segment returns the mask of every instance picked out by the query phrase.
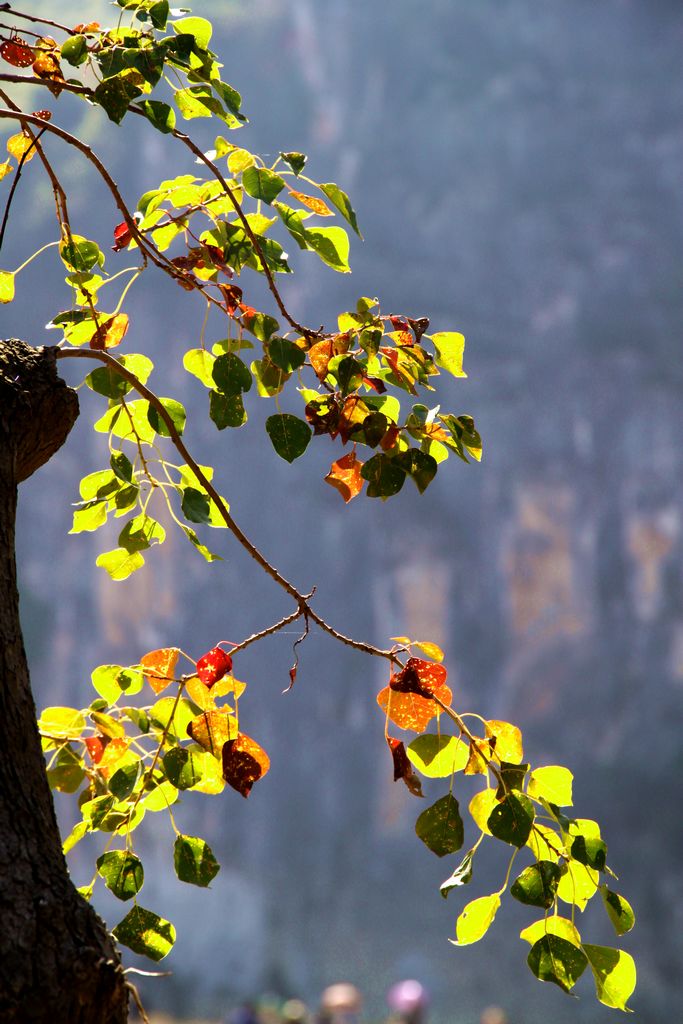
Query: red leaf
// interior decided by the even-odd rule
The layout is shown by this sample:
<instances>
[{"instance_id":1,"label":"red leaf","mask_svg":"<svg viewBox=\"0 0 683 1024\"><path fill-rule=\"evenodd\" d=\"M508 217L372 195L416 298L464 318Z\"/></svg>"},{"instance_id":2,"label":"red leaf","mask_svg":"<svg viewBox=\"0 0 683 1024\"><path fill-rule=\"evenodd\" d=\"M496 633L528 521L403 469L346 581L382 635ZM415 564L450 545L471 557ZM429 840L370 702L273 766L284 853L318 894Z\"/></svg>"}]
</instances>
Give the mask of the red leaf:
<instances>
[{"instance_id":1,"label":"red leaf","mask_svg":"<svg viewBox=\"0 0 683 1024\"><path fill-rule=\"evenodd\" d=\"M387 735L387 742L392 755L394 770L394 781L403 780L410 791L414 795L422 797L423 796L421 784L419 777L415 774L413 767L408 758L405 748L404 743L396 738Z\"/></svg>"},{"instance_id":2,"label":"red leaf","mask_svg":"<svg viewBox=\"0 0 683 1024\"><path fill-rule=\"evenodd\" d=\"M41 109L33 112L33 116L40 118L45 121L50 121L52 116L52 112L47 109Z\"/></svg>"},{"instance_id":3,"label":"red leaf","mask_svg":"<svg viewBox=\"0 0 683 1024\"><path fill-rule=\"evenodd\" d=\"M392 690L402 693L413 693L426 698L431 698L445 683L447 676L445 666L415 658L410 658L404 668L397 674L392 674L389 684Z\"/></svg>"},{"instance_id":4,"label":"red leaf","mask_svg":"<svg viewBox=\"0 0 683 1024\"><path fill-rule=\"evenodd\" d=\"M128 224L124 221L117 225L114 230L114 236L115 244L111 247L113 251L119 251L127 247L132 239L132 234Z\"/></svg>"},{"instance_id":5,"label":"red leaf","mask_svg":"<svg viewBox=\"0 0 683 1024\"><path fill-rule=\"evenodd\" d=\"M409 326L408 322L405 317L396 315L390 315L389 319L393 327L396 331L403 332L407 331Z\"/></svg>"},{"instance_id":6,"label":"red leaf","mask_svg":"<svg viewBox=\"0 0 683 1024\"><path fill-rule=\"evenodd\" d=\"M197 674L203 683L210 688L220 679L232 670L232 657L219 647L214 647L204 655L197 662Z\"/></svg>"},{"instance_id":7,"label":"red leaf","mask_svg":"<svg viewBox=\"0 0 683 1024\"><path fill-rule=\"evenodd\" d=\"M87 737L84 741L88 752L94 764L101 762L107 740L101 736L97 735L92 737Z\"/></svg>"},{"instance_id":8,"label":"red leaf","mask_svg":"<svg viewBox=\"0 0 683 1024\"><path fill-rule=\"evenodd\" d=\"M362 378L364 384L377 392L377 393L382 394L386 392L386 386L381 379L367 376Z\"/></svg>"},{"instance_id":9,"label":"red leaf","mask_svg":"<svg viewBox=\"0 0 683 1024\"><path fill-rule=\"evenodd\" d=\"M338 490L345 502L347 503L360 493L364 483L361 473L362 462L357 458L354 451L348 453L332 464L329 473L324 477L325 481Z\"/></svg>"},{"instance_id":10,"label":"red leaf","mask_svg":"<svg viewBox=\"0 0 683 1024\"><path fill-rule=\"evenodd\" d=\"M389 450L395 446L400 433L399 427L395 425L391 425L380 442L380 447L385 451Z\"/></svg>"},{"instance_id":11,"label":"red leaf","mask_svg":"<svg viewBox=\"0 0 683 1024\"><path fill-rule=\"evenodd\" d=\"M244 796L248 797L254 783L264 776L270 768L270 762L267 754L256 742L249 737L240 733L236 739L227 741L224 745L222 751L223 777L225 781Z\"/></svg>"},{"instance_id":12,"label":"red leaf","mask_svg":"<svg viewBox=\"0 0 683 1024\"><path fill-rule=\"evenodd\" d=\"M15 67L24 68L31 66L35 59L35 55L24 39L15 34L11 39L4 41L0 47L0 56L8 63Z\"/></svg>"},{"instance_id":13,"label":"red leaf","mask_svg":"<svg viewBox=\"0 0 683 1024\"><path fill-rule=\"evenodd\" d=\"M419 343L422 336L428 328L430 322L428 317L422 317L418 319L407 318L408 322L414 333L416 342Z\"/></svg>"}]
</instances>

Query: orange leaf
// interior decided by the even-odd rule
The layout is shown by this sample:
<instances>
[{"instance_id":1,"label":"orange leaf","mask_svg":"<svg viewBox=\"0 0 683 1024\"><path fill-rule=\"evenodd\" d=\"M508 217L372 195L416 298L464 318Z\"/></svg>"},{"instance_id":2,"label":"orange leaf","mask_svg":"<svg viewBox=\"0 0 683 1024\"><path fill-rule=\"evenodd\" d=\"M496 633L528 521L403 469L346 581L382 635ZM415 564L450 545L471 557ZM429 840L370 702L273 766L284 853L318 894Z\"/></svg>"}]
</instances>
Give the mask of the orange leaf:
<instances>
[{"instance_id":1,"label":"orange leaf","mask_svg":"<svg viewBox=\"0 0 683 1024\"><path fill-rule=\"evenodd\" d=\"M101 757L98 762L98 769L104 778L108 778L119 761L129 748L129 741L121 737L110 740L107 744Z\"/></svg>"},{"instance_id":2,"label":"orange leaf","mask_svg":"<svg viewBox=\"0 0 683 1024\"><path fill-rule=\"evenodd\" d=\"M97 350L110 349L119 345L127 332L129 325L129 317L125 314L117 314L104 321L100 322L90 342L90 347Z\"/></svg>"},{"instance_id":3,"label":"orange leaf","mask_svg":"<svg viewBox=\"0 0 683 1024\"><path fill-rule=\"evenodd\" d=\"M324 479L340 493L346 503L359 494L363 486L364 482L360 471L363 464L356 456L354 451L348 453L332 464L329 472Z\"/></svg>"},{"instance_id":4,"label":"orange leaf","mask_svg":"<svg viewBox=\"0 0 683 1024\"><path fill-rule=\"evenodd\" d=\"M303 205L319 216L333 216L333 212L322 199L316 197L312 197L298 191L290 190L289 195L297 200Z\"/></svg>"},{"instance_id":5,"label":"orange leaf","mask_svg":"<svg viewBox=\"0 0 683 1024\"><path fill-rule=\"evenodd\" d=\"M254 783L264 776L270 768L270 760L265 751L252 739L244 734L239 733L236 738L225 743L222 753L223 773L224 780L246 798L249 794Z\"/></svg>"},{"instance_id":6,"label":"orange leaf","mask_svg":"<svg viewBox=\"0 0 683 1024\"><path fill-rule=\"evenodd\" d=\"M388 715L391 721L400 728L420 733L424 731L434 716L440 713L440 708L433 700L425 698L413 693L403 693L392 691L388 685L377 695L377 701L379 705ZM446 684L434 692L444 704L450 705L452 698L452 692Z\"/></svg>"},{"instance_id":7,"label":"orange leaf","mask_svg":"<svg viewBox=\"0 0 683 1024\"><path fill-rule=\"evenodd\" d=\"M143 668L147 682L157 694L162 692L174 679L174 675L180 649L174 647L155 650L146 654L141 658L140 663Z\"/></svg>"},{"instance_id":8,"label":"orange leaf","mask_svg":"<svg viewBox=\"0 0 683 1024\"><path fill-rule=\"evenodd\" d=\"M33 63L33 71L35 76L45 81L53 95L58 96L62 90L62 85L65 81L59 60L54 52L49 52L42 51L38 56Z\"/></svg>"},{"instance_id":9,"label":"orange leaf","mask_svg":"<svg viewBox=\"0 0 683 1024\"><path fill-rule=\"evenodd\" d=\"M217 758L221 757L224 744L230 740L235 740L238 735L236 720L226 709L204 711L190 722L187 731L189 736L202 747Z\"/></svg>"},{"instance_id":10,"label":"orange leaf","mask_svg":"<svg viewBox=\"0 0 683 1024\"><path fill-rule=\"evenodd\" d=\"M341 410L338 425L339 432L344 443L348 441L355 428L362 426L371 411L370 407L361 399L358 396L352 395L345 400Z\"/></svg>"},{"instance_id":11,"label":"orange leaf","mask_svg":"<svg viewBox=\"0 0 683 1024\"><path fill-rule=\"evenodd\" d=\"M85 738L84 742L92 761L96 764L101 761L105 748L105 738L96 734L95 736Z\"/></svg>"},{"instance_id":12,"label":"orange leaf","mask_svg":"<svg viewBox=\"0 0 683 1024\"><path fill-rule=\"evenodd\" d=\"M320 341L312 345L308 352L310 362L319 380L323 381L327 374L329 362L334 353L332 339Z\"/></svg>"}]
</instances>

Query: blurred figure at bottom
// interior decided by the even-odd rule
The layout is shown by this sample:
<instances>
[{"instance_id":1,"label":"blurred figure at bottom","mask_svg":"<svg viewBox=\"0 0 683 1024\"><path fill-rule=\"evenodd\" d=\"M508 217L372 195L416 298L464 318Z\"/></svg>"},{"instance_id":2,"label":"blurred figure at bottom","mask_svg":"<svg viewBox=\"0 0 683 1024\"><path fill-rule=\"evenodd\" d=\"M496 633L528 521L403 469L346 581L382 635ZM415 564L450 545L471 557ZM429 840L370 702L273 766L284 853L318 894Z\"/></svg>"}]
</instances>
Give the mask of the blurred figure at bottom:
<instances>
[{"instance_id":1,"label":"blurred figure at bottom","mask_svg":"<svg viewBox=\"0 0 683 1024\"><path fill-rule=\"evenodd\" d=\"M426 1024L427 1009L429 1000L425 989L419 981L412 979L406 979L395 984L389 989L386 998L391 1014L389 1021L393 1024Z\"/></svg>"},{"instance_id":2,"label":"blurred figure at bottom","mask_svg":"<svg viewBox=\"0 0 683 1024\"><path fill-rule=\"evenodd\" d=\"M495 1006L490 1006L483 1010L480 1019L480 1024L508 1024L508 1018L505 1012L501 1007Z\"/></svg>"},{"instance_id":3,"label":"blurred figure at bottom","mask_svg":"<svg viewBox=\"0 0 683 1024\"><path fill-rule=\"evenodd\" d=\"M362 997L358 989L350 983L336 983L326 988L322 993L318 1018L318 1024L358 1024L362 1007Z\"/></svg>"}]
</instances>

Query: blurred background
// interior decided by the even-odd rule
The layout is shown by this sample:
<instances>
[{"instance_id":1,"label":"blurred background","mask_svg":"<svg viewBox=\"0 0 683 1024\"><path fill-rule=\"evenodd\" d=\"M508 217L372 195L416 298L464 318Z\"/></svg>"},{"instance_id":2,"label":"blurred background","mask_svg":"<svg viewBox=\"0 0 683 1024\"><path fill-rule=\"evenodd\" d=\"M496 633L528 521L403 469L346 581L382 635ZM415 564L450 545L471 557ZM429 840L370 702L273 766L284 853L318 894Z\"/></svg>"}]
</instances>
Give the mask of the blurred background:
<instances>
[{"instance_id":1,"label":"blurred background","mask_svg":"<svg viewBox=\"0 0 683 1024\"><path fill-rule=\"evenodd\" d=\"M362 295L380 295L384 311L431 317L432 328L465 333L467 381L439 379L442 407L474 416L486 448L481 466L448 463L422 499L409 485L387 504L361 497L347 507L321 479L338 452L323 438L290 468L274 454L261 425L273 407L250 394L248 425L219 434L204 414L205 390L181 369L182 351L198 343L201 305L151 271L131 294L128 352L144 346L157 363L157 391L180 398L195 416L187 437L252 539L303 591L317 585L316 606L338 629L380 645L399 633L443 645L456 708L518 723L532 764L566 764L574 773L576 814L599 819L619 884L638 914L637 929L617 943L601 906L589 908L579 926L591 942L622 945L637 958L640 982L632 1003L642 1024L678 1019L683 996L683 830L680 826L683 688L683 371L681 356L683 236L683 8L673 0L391 0L195 0L194 13L212 18L225 79L242 91L250 124L230 139L274 159L280 149L307 151L311 177L339 182L351 195L366 242L352 242L353 276L336 275L298 251L284 297L301 321L327 324ZM217 1018L235 1003L265 994L316 1003L323 986L346 979L363 991L367 1019L381 1019L387 987L404 977L416 977L430 991L432 1024L476 1024L485 1005L501 1005L513 1024L599 1024L615 1013L594 1001L591 979L583 977L574 1000L532 978L518 933L533 917L509 899L481 944L457 949L447 943L463 903L502 885L506 852L479 853L473 884L443 902L437 888L455 866L430 855L413 833L421 805L393 780L375 694L386 681L383 667L314 633L303 644L296 687L284 697L294 635L278 635L240 655L238 676L251 684L240 706L244 725L270 753L273 769L245 803L237 794L186 797L176 816L182 830L206 837L223 867L209 893L177 882L172 868L172 832L166 821L144 822L137 841L148 869L143 904L174 921L179 941L162 967L174 973L140 986L147 1008ZM226 560L208 567L176 534L129 581L113 585L93 564L115 535L67 537L80 477L105 465L102 437L89 428L100 406L82 390L82 416L65 449L21 490L19 551L23 618L37 704L89 703L91 669L102 662L132 663L153 647L176 644L197 657L222 637L237 641L289 611L288 602L223 532L208 541ZM169 174L196 172L184 152L140 124L113 130L102 115L64 96L53 107L57 122L89 137L131 203ZM2 333L51 345L44 323L68 302L62 280L38 260L18 280L18 301L2 310ZM36 161L25 169L1 259L16 266L52 231L50 194ZM52 140L46 145L77 194L71 203L73 228L108 247L118 216L81 161ZM109 19L106 4L62 1L60 20ZM90 880L95 851L82 842L70 862L78 885ZM94 902L112 926L124 913L98 883ZM258 281L242 278L247 300L266 304ZM216 134L195 120L188 126L207 149ZM73 797L57 796L59 814L70 828ZM465 779L456 795L466 803L474 791ZM218 321L209 325L207 342L225 334ZM108 254L109 269L124 265L125 255ZM425 787L434 800L444 785Z\"/></svg>"}]
</instances>

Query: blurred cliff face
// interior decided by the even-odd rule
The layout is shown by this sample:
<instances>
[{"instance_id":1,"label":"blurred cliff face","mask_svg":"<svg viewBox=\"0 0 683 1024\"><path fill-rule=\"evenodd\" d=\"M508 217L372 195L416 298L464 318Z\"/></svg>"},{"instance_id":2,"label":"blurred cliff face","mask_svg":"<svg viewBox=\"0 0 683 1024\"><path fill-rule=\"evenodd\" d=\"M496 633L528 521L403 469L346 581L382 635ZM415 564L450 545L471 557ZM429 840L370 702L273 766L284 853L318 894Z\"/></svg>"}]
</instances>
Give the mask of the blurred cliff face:
<instances>
[{"instance_id":1,"label":"blurred cliff face","mask_svg":"<svg viewBox=\"0 0 683 1024\"><path fill-rule=\"evenodd\" d=\"M227 440L207 425L202 440L241 521L289 574L318 586L320 605L345 629L379 641L402 633L444 645L459 708L514 720L524 731L527 755L540 764L565 763L576 773L580 814L598 816L640 920L629 949L641 958L640 1011L661 1020L682 997L677 970L683 913L680 830L668 824L680 801L680 718L683 702L683 375L680 358L683 246L682 10L677 2L495 0L392 0L261 0L247 6L199 1L194 11L216 19L218 40L254 124L240 137L247 148L307 150L316 178L339 181L353 196L367 243L352 250L353 278L336 277L302 262L288 294L301 317L319 323L363 294L380 293L387 310L430 315L434 326L466 333L468 382L444 383L443 405L474 415L486 443L481 467L448 466L422 500L408 491L384 507L361 498L346 510L315 473L333 458L326 450L296 467L278 466L262 448L262 411L254 399L247 428ZM499 1002L514 1020L601 1020L589 1000L570 1004L532 982L510 984L525 954L500 927L473 954L444 948L458 910L437 897L444 865L433 864L412 834L415 805L391 780L373 696L385 680L371 667L310 638L304 647L296 690L282 699L293 636L243 661L274 770L250 806L182 808L188 830L195 814L224 864L200 940L189 935L200 911L160 875L157 885L181 934L175 981L166 988L176 1005L215 1007L218 991L246 995L268 985L313 1000L324 984L346 976L377 1001L391 982L409 974L433 988L435 1021ZM227 568L209 575L173 540L172 562L150 558L147 575L117 588L97 580L87 540L65 537L79 477L102 462L85 424L61 461L25 487L24 611L37 684L48 703L89 701L85 683L95 663L135 660L142 651L167 641L202 652L220 636L239 637L282 613L277 594L229 549ZM153 336L164 366L197 329L178 297L163 289L140 296L133 328ZM134 162L110 151L124 193L134 198L165 174L152 141ZM170 371L174 392L191 403L193 390L179 369ZM284 530L280 502L263 501L266 476L290 510ZM46 314L22 310L38 343ZM199 988L185 979L183 961L204 974ZM46 563L61 586L58 604L46 583ZM236 937L225 906L248 922ZM480 998L493 960L499 973ZM25 229L39 234L27 205ZM85 629L96 639L83 649Z\"/></svg>"}]
</instances>

